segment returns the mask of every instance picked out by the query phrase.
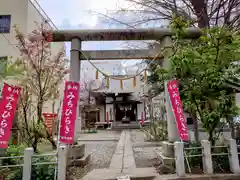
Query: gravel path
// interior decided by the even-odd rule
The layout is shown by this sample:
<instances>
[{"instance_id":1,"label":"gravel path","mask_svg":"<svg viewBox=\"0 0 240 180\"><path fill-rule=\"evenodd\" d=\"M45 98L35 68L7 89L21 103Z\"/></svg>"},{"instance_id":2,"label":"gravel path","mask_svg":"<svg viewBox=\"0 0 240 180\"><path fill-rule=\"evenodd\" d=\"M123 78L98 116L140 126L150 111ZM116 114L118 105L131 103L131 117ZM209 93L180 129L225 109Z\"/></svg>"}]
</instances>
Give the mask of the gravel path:
<instances>
[{"instance_id":1,"label":"gravel path","mask_svg":"<svg viewBox=\"0 0 240 180\"><path fill-rule=\"evenodd\" d=\"M119 138L120 134L119 132L109 131L99 131L98 133L94 134L81 134L79 139L81 143L85 144L85 154L89 153L91 154L91 158L89 164L86 166L81 168L79 167L75 167L69 168L69 171L68 180L79 180L89 172L93 170L93 169L108 168L110 164L112 156L116 148L117 142Z\"/></svg>"},{"instance_id":2,"label":"gravel path","mask_svg":"<svg viewBox=\"0 0 240 180\"><path fill-rule=\"evenodd\" d=\"M69 178L67 179L72 180L81 179L81 178L94 169L104 168L108 168L110 164L111 159L116 147L117 142L110 142L105 141L101 142L100 141L98 141L93 142L85 142L85 153L91 153L91 159L88 165L82 168L78 167L73 167L69 169L69 174L71 174Z\"/></svg>"},{"instance_id":3,"label":"gravel path","mask_svg":"<svg viewBox=\"0 0 240 180\"><path fill-rule=\"evenodd\" d=\"M91 159L90 163L92 168L94 169L103 168L108 168L110 164L111 159L116 147L117 143L118 142L92 142L90 143L86 143L86 147L85 152L90 152L91 154Z\"/></svg>"},{"instance_id":4,"label":"gravel path","mask_svg":"<svg viewBox=\"0 0 240 180\"><path fill-rule=\"evenodd\" d=\"M80 143L84 143L86 148L85 151L87 153L91 152L91 158L90 162L87 166L82 168L76 167L69 169L69 176L68 180L78 180L94 169L104 168L108 168L110 164L112 157L117 145L117 141L108 141L106 139L119 138L120 133L108 132L101 132L94 135L86 135L81 137L83 141ZM156 147L155 143L152 144L148 142L145 142L143 132L139 130L131 130L131 139L133 147L134 155L137 168L149 167L153 167L156 163L157 156L154 150L158 147Z\"/></svg>"},{"instance_id":5,"label":"gravel path","mask_svg":"<svg viewBox=\"0 0 240 180\"><path fill-rule=\"evenodd\" d=\"M138 130L132 130L131 132L132 136L131 137L133 148L135 160L137 168L152 167L156 164L157 160L157 156L155 152L155 149L159 146L156 146L156 144L157 143L145 142L144 138L144 134L142 131Z\"/></svg>"},{"instance_id":6,"label":"gravel path","mask_svg":"<svg viewBox=\"0 0 240 180\"><path fill-rule=\"evenodd\" d=\"M153 147L145 147L141 148L133 148L134 154L136 165L137 168L152 167L156 164L157 160L157 157Z\"/></svg>"}]
</instances>

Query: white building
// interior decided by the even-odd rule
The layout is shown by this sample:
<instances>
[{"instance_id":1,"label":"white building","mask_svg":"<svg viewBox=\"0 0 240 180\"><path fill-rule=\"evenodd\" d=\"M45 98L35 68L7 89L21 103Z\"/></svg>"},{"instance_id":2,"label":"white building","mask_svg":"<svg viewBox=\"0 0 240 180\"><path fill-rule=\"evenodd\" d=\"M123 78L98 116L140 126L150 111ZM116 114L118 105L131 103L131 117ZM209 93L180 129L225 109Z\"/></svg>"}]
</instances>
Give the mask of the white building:
<instances>
[{"instance_id":1,"label":"white building","mask_svg":"<svg viewBox=\"0 0 240 180\"><path fill-rule=\"evenodd\" d=\"M93 64L100 70L104 72L109 75L123 75L124 72L123 71L124 69L122 63L119 61L92 61ZM82 61L81 64L81 81L84 81L90 79L95 79L96 77L96 71L95 67L94 67L87 61ZM100 79L104 77L99 72L99 77Z\"/></svg>"},{"instance_id":2,"label":"white building","mask_svg":"<svg viewBox=\"0 0 240 180\"><path fill-rule=\"evenodd\" d=\"M16 47L17 43L15 36L15 31L13 27L15 24L25 36L26 35L36 28L36 23L40 24L47 21L52 29L56 29L56 27L51 20L35 0L1 0L0 11L0 58L8 58L12 57L12 60L17 59L20 54L18 48ZM64 43L52 43L52 50L53 54L58 52L64 47ZM51 103L47 103L44 108L44 112L52 112L52 107Z\"/></svg>"}]
</instances>

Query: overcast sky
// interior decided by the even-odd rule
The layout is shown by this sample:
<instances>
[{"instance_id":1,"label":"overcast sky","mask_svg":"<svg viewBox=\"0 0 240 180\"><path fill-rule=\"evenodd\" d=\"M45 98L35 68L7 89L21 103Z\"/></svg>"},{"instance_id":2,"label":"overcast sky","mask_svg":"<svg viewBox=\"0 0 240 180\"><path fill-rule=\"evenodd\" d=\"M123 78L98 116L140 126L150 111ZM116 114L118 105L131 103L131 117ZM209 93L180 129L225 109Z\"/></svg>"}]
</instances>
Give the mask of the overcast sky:
<instances>
[{"instance_id":1,"label":"overcast sky","mask_svg":"<svg viewBox=\"0 0 240 180\"><path fill-rule=\"evenodd\" d=\"M39 0L40 3L43 8L49 15L58 26L64 27L68 26L75 27L81 27L85 26L87 28L94 28L97 24L98 18L98 14L94 14L89 11L92 11L104 14L108 11L117 10L120 8L124 8L129 6L129 3L125 0L66 0Z\"/></svg>"},{"instance_id":2,"label":"overcast sky","mask_svg":"<svg viewBox=\"0 0 240 180\"><path fill-rule=\"evenodd\" d=\"M107 18L100 14L109 14L109 12L114 12L120 9L125 8L130 9L135 7L125 0L66 0L37 0L45 11L59 29L94 29L109 28L109 23L102 23L103 19ZM87 42L83 44L82 49L87 50L94 50L115 49L121 49L126 47L126 42ZM69 42L67 45L67 56L69 56ZM132 62L131 65L136 62Z\"/></svg>"}]
</instances>

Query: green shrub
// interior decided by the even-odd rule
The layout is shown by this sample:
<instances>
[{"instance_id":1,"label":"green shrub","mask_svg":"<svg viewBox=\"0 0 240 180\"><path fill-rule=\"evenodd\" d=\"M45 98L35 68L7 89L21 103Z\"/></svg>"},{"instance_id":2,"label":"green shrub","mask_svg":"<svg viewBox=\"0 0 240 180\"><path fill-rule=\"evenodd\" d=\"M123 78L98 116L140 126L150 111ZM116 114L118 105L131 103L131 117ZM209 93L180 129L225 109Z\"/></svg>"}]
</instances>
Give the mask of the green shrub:
<instances>
[{"instance_id":1,"label":"green shrub","mask_svg":"<svg viewBox=\"0 0 240 180\"><path fill-rule=\"evenodd\" d=\"M21 180L22 178L22 167L13 167L9 168L6 168L4 172L4 176L6 180ZM19 156L23 156L24 152L24 148L26 148L22 145L9 145L8 149L6 150L5 155L7 157ZM23 164L23 158L10 158L8 159L4 159L2 162L3 165L14 165Z\"/></svg>"},{"instance_id":2,"label":"green shrub","mask_svg":"<svg viewBox=\"0 0 240 180\"><path fill-rule=\"evenodd\" d=\"M22 145L10 145L6 151L5 154L6 157L21 156L23 156L24 150L25 147ZM9 159L4 159L2 162L3 165L13 165L20 164L21 158L11 158Z\"/></svg>"},{"instance_id":3,"label":"green shrub","mask_svg":"<svg viewBox=\"0 0 240 180\"><path fill-rule=\"evenodd\" d=\"M45 165L32 165L32 175L31 180L54 180L55 172L55 165L47 165L43 164ZM17 167L15 168L9 168L5 171L4 175L6 180L22 180L22 167ZM6 155L7 157L18 156L23 156L24 146L15 146L11 145L6 151ZM4 159L3 161L3 165L10 165L23 164L23 160L19 158L13 158L9 159ZM32 163L35 164L35 163L52 162L54 157L35 157L33 158L32 159Z\"/></svg>"},{"instance_id":4,"label":"green shrub","mask_svg":"<svg viewBox=\"0 0 240 180\"><path fill-rule=\"evenodd\" d=\"M32 168L32 176L31 180L54 180L55 172L55 165L33 165ZM33 163L33 164L35 163L39 163L48 162L52 161L52 157L37 157L39 158L34 158Z\"/></svg>"},{"instance_id":5,"label":"green shrub","mask_svg":"<svg viewBox=\"0 0 240 180\"><path fill-rule=\"evenodd\" d=\"M216 154L217 155L213 155L212 158L213 164L213 168L215 172L230 172L230 168L228 154L227 156L228 152L228 151L227 147L213 147L212 149L212 153Z\"/></svg>"},{"instance_id":6,"label":"green shrub","mask_svg":"<svg viewBox=\"0 0 240 180\"><path fill-rule=\"evenodd\" d=\"M228 151L226 147L222 147L224 146L222 144L221 147L212 147L212 154L213 154L212 158L213 164L213 168L215 172L230 172L229 162L228 155L227 156ZM187 157L187 158L191 171L193 171L196 169L203 170L202 161L202 156L194 156L192 157ZM201 155L202 153L202 149L200 148L195 148L197 149L185 150L185 152L187 156L196 155ZM189 148L197 147L201 147L201 144L196 142L189 144ZM186 172L189 172L188 165L185 157L185 164Z\"/></svg>"},{"instance_id":7,"label":"green shrub","mask_svg":"<svg viewBox=\"0 0 240 180\"><path fill-rule=\"evenodd\" d=\"M152 141L162 141L167 140L167 134L168 136L167 129L167 122L162 120L157 120L159 121L151 121L147 127L143 127L142 129L145 134L147 138L147 140Z\"/></svg>"},{"instance_id":8,"label":"green shrub","mask_svg":"<svg viewBox=\"0 0 240 180\"><path fill-rule=\"evenodd\" d=\"M17 168L15 168L9 171L6 176L5 179L8 180L22 180L22 176L23 168L21 167Z\"/></svg>"},{"instance_id":9,"label":"green shrub","mask_svg":"<svg viewBox=\"0 0 240 180\"><path fill-rule=\"evenodd\" d=\"M198 142L193 142L186 147L188 148L195 148L193 149L185 150L185 155L188 157L185 157L185 164L186 172L189 172L189 169L188 164L189 164L191 171L195 168L203 169L202 168L202 156L193 156L196 155L201 155L202 153L201 144Z\"/></svg>"}]
</instances>

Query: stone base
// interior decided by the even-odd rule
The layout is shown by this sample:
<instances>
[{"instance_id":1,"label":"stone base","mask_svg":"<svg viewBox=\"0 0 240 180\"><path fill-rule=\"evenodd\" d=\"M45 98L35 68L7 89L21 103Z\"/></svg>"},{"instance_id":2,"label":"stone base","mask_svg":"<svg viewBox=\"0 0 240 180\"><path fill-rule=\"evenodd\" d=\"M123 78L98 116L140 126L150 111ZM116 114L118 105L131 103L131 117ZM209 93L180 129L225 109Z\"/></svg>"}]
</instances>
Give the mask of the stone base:
<instances>
[{"instance_id":1,"label":"stone base","mask_svg":"<svg viewBox=\"0 0 240 180\"><path fill-rule=\"evenodd\" d=\"M80 144L82 145L76 145L72 147L69 147L68 152L68 158L71 159L79 159L83 157L85 153L85 144Z\"/></svg>"},{"instance_id":2,"label":"stone base","mask_svg":"<svg viewBox=\"0 0 240 180\"><path fill-rule=\"evenodd\" d=\"M174 144L166 141L162 142L162 152L163 156L168 157L174 157Z\"/></svg>"},{"instance_id":3,"label":"stone base","mask_svg":"<svg viewBox=\"0 0 240 180\"><path fill-rule=\"evenodd\" d=\"M89 160L90 162L91 154L87 154L85 155L80 159L77 159L71 160L69 164L67 165L70 166L78 166L83 167L88 164Z\"/></svg>"},{"instance_id":4,"label":"stone base","mask_svg":"<svg viewBox=\"0 0 240 180\"><path fill-rule=\"evenodd\" d=\"M163 163L161 164L165 164L163 165L174 167L175 165L175 160L171 158L164 156L162 152L157 152L158 159Z\"/></svg>"},{"instance_id":5,"label":"stone base","mask_svg":"<svg viewBox=\"0 0 240 180\"><path fill-rule=\"evenodd\" d=\"M69 147L68 152L68 166L84 166L89 162L90 158L90 154L85 155L85 144L81 144L79 145L75 145L71 147Z\"/></svg>"},{"instance_id":6,"label":"stone base","mask_svg":"<svg viewBox=\"0 0 240 180\"><path fill-rule=\"evenodd\" d=\"M156 151L157 156L159 160L159 166L157 168L159 172L160 173L162 174L175 172L175 167L174 150L174 144L169 142L165 142L167 141L163 142L162 143L162 148Z\"/></svg>"}]
</instances>

